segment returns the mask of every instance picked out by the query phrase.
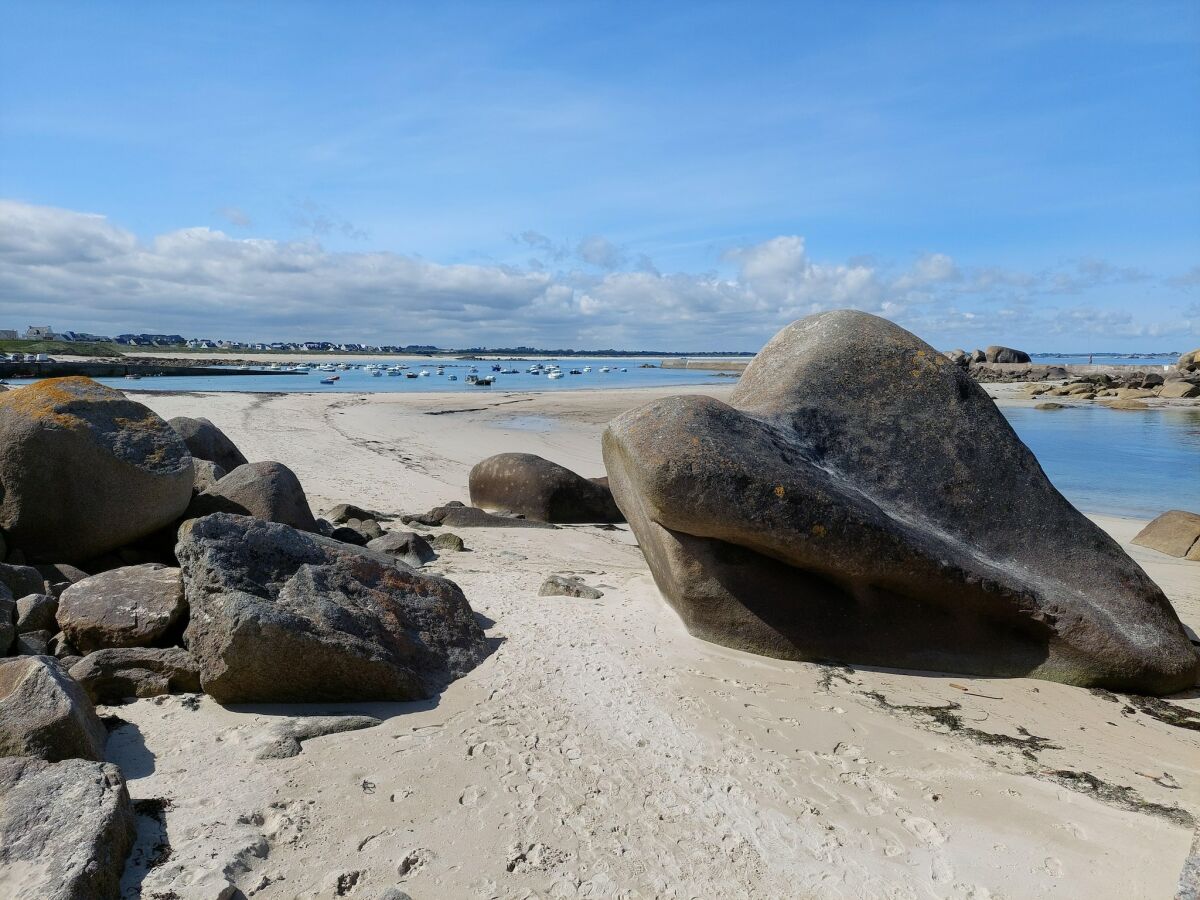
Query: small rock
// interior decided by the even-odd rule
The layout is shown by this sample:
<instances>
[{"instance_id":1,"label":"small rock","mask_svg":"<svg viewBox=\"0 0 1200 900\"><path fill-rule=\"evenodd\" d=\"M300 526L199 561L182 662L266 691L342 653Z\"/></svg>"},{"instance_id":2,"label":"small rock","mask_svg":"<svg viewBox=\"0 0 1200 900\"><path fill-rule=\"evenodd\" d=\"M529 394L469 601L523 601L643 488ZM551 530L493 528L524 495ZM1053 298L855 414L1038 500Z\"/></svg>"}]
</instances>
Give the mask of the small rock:
<instances>
[{"instance_id":1,"label":"small rock","mask_svg":"<svg viewBox=\"0 0 1200 900\"><path fill-rule=\"evenodd\" d=\"M73 645L85 653L107 647L147 646L159 640L179 622L186 609L180 570L152 563L115 569L95 575L74 584L64 591L59 601L58 620Z\"/></svg>"},{"instance_id":2,"label":"small rock","mask_svg":"<svg viewBox=\"0 0 1200 900\"><path fill-rule=\"evenodd\" d=\"M462 552L465 548L462 538L450 532L443 532L434 537L431 544L434 549L439 551Z\"/></svg>"},{"instance_id":3,"label":"small rock","mask_svg":"<svg viewBox=\"0 0 1200 900\"><path fill-rule=\"evenodd\" d=\"M374 727L383 722L378 718L362 715L317 716L289 719L272 726L267 733L265 746L256 753L255 759L280 759L293 757L301 753L303 741L317 737Z\"/></svg>"},{"instance_id":4,"label":"small rock","mask_svg":"<svg viewBox=\"0 0 1200 900\"><path fill-rule=\"evenodd\" d=\"M48 630L37 630L18 634L15 639L15 654L25 656L37 656L50 655L49 646L54 634Z\"/></svg>"},{"instance_id":5,"label":"small rock","mask_svg":"<svg viewBox=\"0 0 1200 900\"><path fill-rule=\"evenodd\" d=\"M103 760L107 735L83 689L70 677L57 660L44 656L31 656L0 662L0 756L35 756L52 762L72 758Z\"/></svg>"},{"instance_id":6,"label":"small rock","mask_svg":"<svg viewBox=\"0 0 1200 900\"><path fill-rule=\"evenodd\" d=\"M16 608L17 614L16 629L19 634L28 632L45 630L54 632L58 630L56 619L59 602L54 596L38 593L28 595L18 600Z\"/></svg>"},{"instance_id":7,"label":"small rock","mask_svg":"<svg viewBox=\"0 0 1200 900\"><path fill-rule=\"evenodd\" d=\"M366 546L368 543L368 538L355 528L344 525L340 525L331 529L329 535L332 539L357 546Z\"/></svg>"},{"instance_id":8,"label":"small rock","mask_svg":"<svg viewBox=\"0 0 1200 900\"><path fill-rule=\"evenodd\" d=\"M372 540L367 544L367 548L376 552L388 554L415 568L437 559L437 555L423 537L413 532L394 531Z\"/></svg>"},{"instance_id":9,"label":"small rock","mask_svg":"<svg viewBox=\"0 0 1200 900\"><path fill-rule=\"evenodd\" d=\"M602 592L585 584L578 577L568 577L557 575L550 575L539 589L539 596L564 596L585 599L599 599L603 597Z\"/></svg>"},{"instance_id":10,"label":"small rock","mask_svg":"<svg viewBox=\"0 0 1200 900\"><path fill-rule=\"evenodd\" d=\"M1059 410L1067 408L1064 404L1057 403L1057 402L1048 401L1040 403L1035 406L1035 409L1040 410Z\"/></svg>"}]
</instances>

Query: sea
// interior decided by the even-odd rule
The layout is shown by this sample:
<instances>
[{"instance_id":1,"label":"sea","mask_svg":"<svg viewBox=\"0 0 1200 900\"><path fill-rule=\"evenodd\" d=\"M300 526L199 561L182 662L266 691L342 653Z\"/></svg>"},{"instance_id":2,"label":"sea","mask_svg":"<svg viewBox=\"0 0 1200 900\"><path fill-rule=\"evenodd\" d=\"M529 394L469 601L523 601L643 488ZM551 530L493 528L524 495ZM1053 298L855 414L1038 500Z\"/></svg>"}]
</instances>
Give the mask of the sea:
<instances>
[{"instance_id":1,"label":"sea","mask_svg":"<svg viewBox=\"0 0 1200 900\"><path fill-rule=\"evenodd\" d=\"M1086 512L1150 519L1167 509L1178 508L1200 512L1200 409L1173 408L1124 412L1097 405L1081 405L1051 412L1021 406L1000 408L1020 437L1034 452L1050 480L1074 505ZM539 359L543 364L557 363L565 373L577 368L582 374L555 379L526 373L531 360L496 362L501 366L518 370L516 374L493 373L491 361L405 362L419 377L373 376L363 368L298 375L257 375L249 372L225 376L149 377L138 380L98 379L119 389L144 391L237 392L403 393L464 392L482 395L514 391L562 391L671 386L681 390L732 381L730 377L708 371L658 367L659 359L633 358ZM1136 366L1149 371L1169 367L1172 360L1161 357L1122 357L1096 354L1095 364ZM507 426L548 432L557 426L552 418L524 417ZM479 375L497 376L492 387L473 387L465 381L473 365ZM1034 362L1088 362L1086 356L1039 356ZM360 367L372 363L395 365L396 359L356 360L352 364ZM334 373L340 377L333 385L322 385L319 380Z\"/></svg>"}]
</instances>

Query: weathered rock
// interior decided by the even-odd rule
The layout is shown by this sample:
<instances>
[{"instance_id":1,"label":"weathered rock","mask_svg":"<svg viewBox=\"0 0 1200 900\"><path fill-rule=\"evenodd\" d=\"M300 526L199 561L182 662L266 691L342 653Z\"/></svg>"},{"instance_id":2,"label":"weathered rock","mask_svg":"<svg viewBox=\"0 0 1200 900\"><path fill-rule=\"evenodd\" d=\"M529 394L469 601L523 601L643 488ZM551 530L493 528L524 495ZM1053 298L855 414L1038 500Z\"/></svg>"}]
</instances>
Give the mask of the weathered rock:
<instances>
[{"instance_id":1,"label":"weathered rock","mask_svg":"<svg viewBox=\"0 0 1200 900\"><path fill-rule=\"evenodd\" d=\"M950 362L960 367L965 368L969 366L971 359L970 355L961 349L954 349L944 354Z\"/></svg>"},{"instance_id":2,"label":"weathered rock","mask_svg":"<svg viewBox=\"0 0 1200 900\"><path fill-rule=\"evenodd\" d=\"M986 361L990 363L1010 364L1025 363L1031 363L1030 356L1023 351L997 345L993 345L986 348L984 352Z\"/></svg>"},{"instance_id":3,"label":"weathered rock","mask_svg":"<svg viewBox=\"0 0 1200 900\"><path fill-rule=\"evenodd\" d=\"M72 585L63 592L59 601L58 622L73 645L86 654L107 647L132 647L152 645L171 632L186 611L180 570L152 563L115 569L97 574Z\"/></svg>"},{"instance_id":4,"label":"weathered rock","mask_svg":"<svg viewBox=\"0 0 1200 900\"><path fill-rule=\"evenodd\" d=\"M234 443L219 428L206 418L175 417L169 420L169 424L181 437L194 458L208 461L215 464L226 472L231 472L248 461Z\"/></svg>"},{"instance_id":5,"label":"weathered rock","mask_svg":"<svg viewBox=\"0 0 1200 900\"><path fill-rule=\"evenodd\" d=\"M47 629L16 633L13 648L16 655L27 656L41 656L52 655L49 648L54 633Z\"/></svg>"},{"instance_id":6,"label":"weathered rock","mask_svg":"<svg viewBox=\"0 0 1200 900\"><path fill-rule=\"evenodd\" d=\"M1059 410L1067 408L1064 404L1049 401L1036 404L1035 409L1040 410Z\"/></svg>"},{"instance_id":7,"label":"weathered rock","mask_svg":"<svg viewBox=\"0 0 1200 900\"><path fill-rule=\"evenodd\" d=\"M959 369L900 327L864 313L841 311L803 319L780 332L747 367L727 404L707 397L678 397L652 403L614 419L604 434L604 456L615 498L625 512L659 586L693 634L715 642L771 656L1002 676L1022 675L1137 692L1164 693L1192 686L1198 661L1167 598L1119 546L1060 495L983 390ZM962 441L961 435L988 435L987 441Z\"/></svg>"},{"instance_id":8,"label":"weathered rock","mask_svg":"<svg viewBox=\"0 0 1200 900\"><path fill-rule=\"evenodd\" d=\"M221 479L216 484L194 498L187 512L188 517L199 517L218 512L249 516L286 525L305 531L317 531L317 525L300 482L289 468L279 462L260 462L240 466Z\"/></svg>"},{"instance_id":9,"label":"weathered rock","mask_svg":"<svg viewBox=\"0 0 1200 900\"><path fill-rule=\"evenodd\" d=\"M977 348L970 353L970 362L975 363L983 363L988 362L986 352Z\"/></svg>"},{"instance_id":10,"label":"weathered rock","mask_svg":"<svg viewBox=\"0 0 1200 900\"><path fill-rule=\"evenodd\" d=\"M389 555L416 569L436 559L437 555L426 540L421 536L412 532L392 531L372 540L366 545L370 550Z\"/></svg>"},{"instance_id":11,"label":"weathered rock","mask_svg":"<svg viewBox=\"0 0 1200 900\"><path fill-rule=\"evenodd\" d=\"M137 647L98 650L87 655L70 667L69 674L86 692L94 704L114 704L131 697L142 698L174 693L193 693L201 690L198 668L195 660L189 652L180 648L153 648Z\"/></svg>"},{"instance_id":12,"label":"weathered rock","mask_svg":"<svg viewBox=\"0 0 1200 900\"><path fill-rule=\"evenodd\" d=\"M29 656L0 661L0 756L35 756L52 762L72 758L103 760L107 735L83 689L70 677L56 659L44 656Z\"/></svg>"},{"instance_id":13,"label":"weathered rock","mask_svg":"<svg viewBox=\"0 0 1200 900\"><path fill-rule=\"evenodd\" d=\"M469 476L469 487L472 503L478 507L501 510L535 520L559 523L616 522L623 520L609 489L566 468L536 455L520 453L503 453L486 458L473 467Z\"/></svg>"},{"instance_id":14,"label":"weathered rock","mask_svg":"<svg viewBox=\"0 0 1200 900\"><path fill-rule=\"evenodd\" d=\"M350 503L340 503L331 508L324 516L331 522L337 524L344 524L353 518L361 521L387 518L383 514L372 511Z\"/></svg>"},{"instance_id":15,"label":"weathered rock","mask_svg":"<svg viewBox=\"0 0 1200 900\"><path fill-rule=\"evenodd\" d=\"M56 620L58 601L53 595L39 594L30 594L18 600L16 606L17 619L16 628L18 633L46 630L56 632L58 628Z\"/></svg>"},{"instance_id":16,"label":"weathered rock","mask_svg":"<svg viewBox=\"0 0 1200 900\"><path fill-rule=\"evenodd\" d=\"M405 525L414 523L429 526L440 526L465 528L478 527L533 528L554 529L559 526L547 522L509 516L494 515L476 507L470 507L454 503L432 509L427 513L401 516L401 520Z\"/></svg>"},{"instance_id":17,"label":"weathered rock","mask_svg":"<svg viewBox=\"0 0 1200 900\"><path fill-rule=\"evenodd\" d=\"M1198 349L1182 354L1176 364L1176 368L1181 372L1188 373L1200 371L1200 349Z\"/></svg>"},{"instance_id":18,"label":"weathered rock","mask_svg":"<svg viewBox=\"0 0 1200 900\"><path fill-rule=\"evenodd\" d=\"M264 744L254 757L258 759L279 759L295 757L302 751L302 742L312 738L364 729L382 724L382 720L371 716L357 715L339 716L314 716L287 719L270 727L264 739Z\"/></svg>"},{"instance_id":19,"label":"weathered rock","mask_svg":"<svg viewBox=\"0 0 1200 900\"><path fill-rule=\"evenodd\" d=\"M114 765L74 759L53 763L31 758L0 759L0 879L0 892L10 900L103 900L120 896L120 879L136 834L135 816L120 769Z\"/></svg>"},{"instance_id":20,"label":"weathered rock","mask_svg":"<svg viewBox=\"0 0 1200 900\"><path fill-rule=\"evenodd\" d=\"M358 520L360 519L350 519L345 525L357 531L369 541L383 536L385 532L381 526L376 520L372 519Z\"/></svg>"},{"instance_id":21,"label":"weathered rock","mask_svg":"<svg viewBox=\"0 0 1200 900\"><path fill-rule=\"evenodd\" d=\"M330 533L328 536L335 540L358 546L366 546L368 543L368 538L355 528L343 525L339 525L331 529Z\"/></svg>"},{"instance_id":22,"label":"weathered rock","mask_svg":"<svg viewBox=\"0 0 1200 900\"><path fill-rule=\"evenodd\" d=\"M7 588L13 597L21 597L31 594L44 593L45 579L37 568L21 565L0 564L0 584Z\"/></svg>"},{"instance_id":23,"label":"weathered rock","mask_svg":"<svg viewBox=\"0 0 1200 900\"><path fill-rule=\"evenodd\" d=\"M192 460L184 443L166 423L146 407L88 379L75 377L44 380L0 396L0 525L10 545L20 547L31 561L76 561L91 558L131 542L177 519L187 507L193 480Z\"/></svg>"},{"instance_id":24,"label":"weathered rock","mask_svg":"<svg viewBox=\"0 0 1200 900\"><path fill-rule=\"evenodd\" d=\"M1158 373L1147 373L1142 378L1139 385L1144 389L1151 389L1162 385L1165 381L1164 376Z\"/></svg>"},{"instance_id":25,"label":"weathered rock","mask_svg":"<svg viewBox=\"0 0 1200 900\"><path fill-rule=\"evenodd\" d=\"M1132 543L1154 549L1171 556L1200 561L1200 515L1182 510L1170 510L1160 515L1150 522L1133 538Z\"/></svg>"},{"instance_id":26,"label":"weathered rock","mask_svg":"<svg viewBox=\"0 0 1200 900\"><path fill-rule=\"evenodd\" d=\"M194 493L201 493L209 489L229 472L225 469L211 461L200 459L194 459L193 463L195 472L193 489Z\"/></svg>"},{"instance_id":27,"label":"weathered rock","mask_svg":"<svg viewBox=\"0 0 1200 900\"><path fill-rule=\"evenodd\" d=\"M436 551L462 552L466 549L462 538L450 532L445 532L437 534L432 540L431 545Z\"/></svg>"},{"instance_id":28,"label":"weathered rock","mask_svg":"<svg viewBox=\"0 0 1200 900\"><path fill-rule=\"evenodd\" d=\"M1104 405L1111 409L1130 411L1150 409L1149 405L1142 401L1134 399L1116 399L1118 400L1105 401Z\"/></svg>"},{"instance_id":29,"label":"weathered rock","mask_svg":"<svg viewBox=\"0 0 1200 900\"><path fill-rule=\"evenodd\" d=\"M1200 397L1200 385L1195 384L1185 381L1172 381L1164 384L1158 392L1159 397L1167 399L1183 399Z\"/></svg>"},{"instance_id":30,"label":"weathered rock","mask_svg":"<svg viewBox=\"0 0 1200 900\"><path fill-rule=\"evenodd\" d=\"M487 653L483 634L462 592L452 581L418 573L385 555L264 521L217 513L182 525L177 551L192 612L185 639L199 666L203 689L221 703L261 701L292 702L367 700L408 700L427 697L475 666Z\"/></svg>"},{"instance_id":31,"label":"weathered rock","mask_svg":"<svg viewBox=\"0 0 1200 900\"><path fill-rule=\"evenodd\" d=\"M599 599L603 597L602 592L584 583L580 578L557 575L550 575L539 588L539 596L562 596L586 599Z\"/></svg>"},{"instance_id":32,"label":"weathered rock","mask_svg":"<svg viewBox=\"0 0 1200 900\"><path fill-rule=\"evenodd\" d=\"M88 577L88 573L74 566L63 563L55 564L40 564L34 567L45 583L51 585L74 583ZM30 592L37 594L40 590Z\"/></svg>"},{"instance_id":33,"label":"weathered rock","mask_svg":"<svg viewBox=\"0 0 1200 900\"><path fill-rule=\"evenodd\" d=\"M65 633L60 631L51 638L47 647L49 654L58 659L69 672L70 666L65 660L81 658L81 654L70 642Z\"/></svg>"}]
</instances>

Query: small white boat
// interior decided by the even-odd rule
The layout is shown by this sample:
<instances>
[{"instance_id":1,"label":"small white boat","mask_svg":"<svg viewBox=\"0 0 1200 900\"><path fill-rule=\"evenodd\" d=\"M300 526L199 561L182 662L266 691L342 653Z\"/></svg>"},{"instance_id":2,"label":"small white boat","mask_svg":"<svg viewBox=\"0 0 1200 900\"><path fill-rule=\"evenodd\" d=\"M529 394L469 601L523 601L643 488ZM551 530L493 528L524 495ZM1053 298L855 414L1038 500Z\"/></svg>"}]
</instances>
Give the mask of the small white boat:
<instances>
[{"instance_id":1,"label":"small white boat","mask_svg":"<svg viewBox=\"0 0 1200 900\"><path fill-rule=\"evenodd\" d=\"M338 376L330 376L320 379L320 383L330 385L334 384L338 380Z\"/></svg>"},{"instance_id":2,"label":"small white boat","mask_svg":"<svg viewBox=\"0 0 1200 900\"><path fill-rule=\"evenodd\" d=\"M547 373L547 377L550 379L560 379L564 377L564 373L558 370L554 370Z\"/></svg>"},{"instance_id":3,"label":"small white boat","mask_svg":"<svg viewBox=\"0 0 1200 900\"><path fill-rule=\"evenodd\" d=\"M370 372L372 377L383 377L383 372L379 369L375 369Z\"/></svg>"},{"instance_id":4,"label":"small white boat","mask_svg":"<svg viewBox=\"0 0 1200 900\"><path fill-rule=\"evenodd\" d=\"M585 373L589 373L592 371L592 367L589 365L585 365L582 370Z\"/></svg>"},{"instance_id":5,"label":"small white boat","mask_svg":"<svg viewBox=\"0 0 1200 900\"><path fill-rule=\"evenodd\" d=\"M419 374L420 376L425 377L429 376L430 372L427 370L421 370Z\"/></svg>"},{"instance_id":6,"label":"small white boat","mask_svg":"<svg viewBox=\"0 0 1200 900\"><path fill-rule=\"evenodd\" d=\"M406 377L410 379L414 379L418 378L418 373L410 371L404 373Z\"/></svg>"},{"instance_id":7,"label":"small white boat","mask_svg":"<svg viewBox=\"0 0 1200 900\"><path fill-rule=\"evenodd\" d=\"M388 376L399 376L403 374L402 370L395 368L390 368L386 371Z\"/></svg>"},{"instance_id":8,"label":"small white boat","mask_svg":"<svg viewBox=\"0 0 1200 900\"><path fill-rule=\"evenodd\" d=\"M601 366L600 371L602 374L610 372L610 367L606 366Z\"/></svg>"},{"instance_id":9,"label":"small white boat","mask_svg":"<svg viewBox=\"0 0 1200 900\"><path fill-rule=\"evenodd\" d=\"M136 374L127 374L123 377L128 380L140 380L141 376Z\"/></svg>"}]
</instances>

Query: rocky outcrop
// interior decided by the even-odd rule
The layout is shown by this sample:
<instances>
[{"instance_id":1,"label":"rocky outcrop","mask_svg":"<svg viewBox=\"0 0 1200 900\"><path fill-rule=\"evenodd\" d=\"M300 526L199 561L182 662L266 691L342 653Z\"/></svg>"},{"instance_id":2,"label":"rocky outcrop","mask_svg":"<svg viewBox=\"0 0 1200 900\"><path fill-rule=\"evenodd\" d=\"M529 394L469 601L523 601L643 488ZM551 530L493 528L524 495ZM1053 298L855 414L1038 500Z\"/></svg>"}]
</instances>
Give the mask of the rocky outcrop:
<instances>
[{"instance_id":1,"label":"rocky outcrop","mask_svg":"<svg viewBox=\"0 0 1200 900\"><path fill-rule=\"evenodd\" d=\"M366 545L368 549L393 557L416 569L436 559L437 555L428 542L421 536L413 532L393 531L372 540Z\"/></svg>"},{"instance_id":2,"label":"rocky outcrop","mask_svg":"<svg viewBox=\"0 0 1200 900\"><path fill-rule=\"evenodd\" d=\"M85 654L102 648L151 646L172 631L186 611L180 570L152 563L115 569L97 574L71 585L62 594L59 601L58 622L72 644Z\"/></svg>"},{"instance_id":3,"label":"rocky outcrop","mask_svg":"<svg viewBox=\"0 0 1200 900\"><path fill-rule=\"evenodd\" d=\"M558 523L617 522L623 520L607 486L585 478L566 468L536 455L520 453L503 453L486 458L474 466L469 474L469 487L472 504L482 508L500 510L535 520Z\"/></svg>"},{"instance_id":4,"label":"rocky outcrop","mask_svg":"<svg viewBox=\"0 0 1200 900\"><path fill-rule=\"evenodd\" d=\"M1170 510L1153 519L1132 539L1132 543L1154 549L1171 556L1200 561L1200 515L1182 510Z\"/></svg>"},{"instance_id":5,"label":"rocky outcrop","mask_svg":"<svg viewBox=\"0 0 1200 900\"><path fill-rule=\"evenodd\" d=\"M194 498L187 512L188 517L199 517L219 512L248 516L287 525L305 531L316 531L317 525L298 477L286 466L277 462L260 462L240 466L218 481L211 487Z\"/></svg>"},{"instance_id":6,"label":"rocky outcrop","mask_svg":"<svg viewBox=\"0 0 1200 900\"><path fill-rule=\"evenodd\" d=\"M226 472L231 472L248 461L234 443L216 426L206 418L175 417L169 420L169 424L181 437L193 457L214 463Z\"/></svg>"},{"instance_id":7,"label":"rocky outcrop","mask_svg":"<svg viewBox=\"0 0 1200 900\"><path fill-rule=\"evenodd\" d=\"M1200 348L1183 354L1178 359L1176 365L1177 370L1184 373L1193 373L1200 372Z\"/></svg>"},{"instance_id":8,"label":"rocky outcrop","mask_svg":"<svg viewBox=\"0 0 1200 900\"><path fill-rule=\"evenodd\" d=\"M43 656L28 656L0 662L0 756L33 756L53 762L72 758L103 760L107 735L97 716L90 700L55 659Z\"/></svg>"},{"instance_id":9,"label":"rocky outcrop","mask_svg":"<svg viewBox=\"0 0 1200 900\"><path fill-rule=\"evenodd\" d=\"M32 758L0 758L0 885L0 892L10 900L101 900L120 896L120 879L135 836L135 815L120 769L114 765L75 759L52 763Z\"/></svg>"},{"instance_id":10,"label":"rocky outcrop","mask_svg":"<svg viewBox=\"0 0 1200 900\"><path fill-rule=\"evenodd\" d=\"M176 520L188 506L193 482L192 459L180 437L150 409L86 378L47 379L0 396L0 525L10 546L19 547L30 561L73 562L94 557L136 540Z\"/></svg>"},{"instance_id":11,"label":"rocky outcrop","mask_svg":"<svg viewBox=\"0 0 1200 900\"><path fill-rule=\"evenodd\" d=\"M652 403L614 419L604 434L604 456L615 498L632 527L658 584L692 633L714 642L771 656L1005 676L1022 675L1129 691L1165 693L1191 686L1198 661L1166 597L1116 543L1059 495L988 396L966 373L899 326L863 313L841 310L798 321L776 335L745 371L727 404L707 397L677 397ZM961 435L987 435L987 441L962 441Z\"/></svg>"},{"instance_id":12,"label":"rocky outcrop","mask_svg":"<svg viewBox=\"0 0 1200 900\"><path fill-rule=\"evenodd\" d=\"M1158 396L1167 399L1187 399L1200 397L1200 385L1185 381L1180 380L1166 383L1159 389Z\"/></svg>"},{"instance_id":13,"label":"rocky outcrop","mask_svg":"<svg viewBox=\"0 0 1200 900\"><path fill-rule=\"evenodd\" d=\"M487 653L483 635L462 592L452 581L418 573L385 555L273 523L225 514L217 514L183 524L177 549L191 615L184 641L198 662L203 690L222 703L261 701L290 702L369 700L409 700L428 697L476 665Z\"/></svg>"},{"instance_id":14,"label":"rocky outcrop","mask_svg":"<svg viewBox=\"0 0 1200 900\"><path fill-rule=\"evenodd\" d=\"M71 666L69 674L83 688L94 704L116 704L129 697L142 698L177 693L193 693L201 690L198 668L192 655L181 647L157 648L136 647L105 649L92 652Z\"/></svg>"},{"instance_id":15,"label":"rocky outcrop","mask_svg":"<svg viewBox=\"0 0 1200 900\"><path fill-rule=\"evenodd\" d=\"M1032 362L1029 354L1023 351L997 345L990 345L984 352L985 361L989 363L1012 364L1022 364Z\"/></svg>"}]
</instances>

